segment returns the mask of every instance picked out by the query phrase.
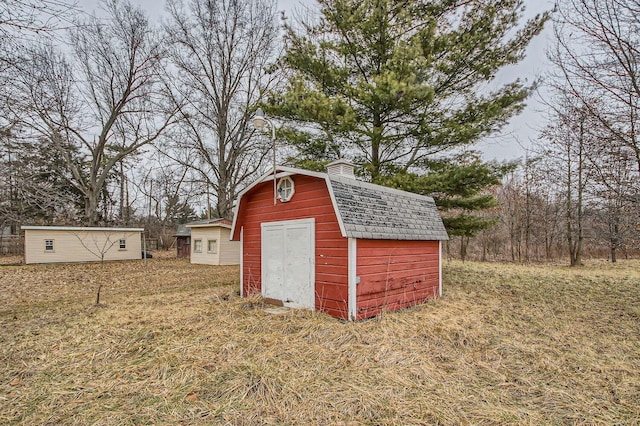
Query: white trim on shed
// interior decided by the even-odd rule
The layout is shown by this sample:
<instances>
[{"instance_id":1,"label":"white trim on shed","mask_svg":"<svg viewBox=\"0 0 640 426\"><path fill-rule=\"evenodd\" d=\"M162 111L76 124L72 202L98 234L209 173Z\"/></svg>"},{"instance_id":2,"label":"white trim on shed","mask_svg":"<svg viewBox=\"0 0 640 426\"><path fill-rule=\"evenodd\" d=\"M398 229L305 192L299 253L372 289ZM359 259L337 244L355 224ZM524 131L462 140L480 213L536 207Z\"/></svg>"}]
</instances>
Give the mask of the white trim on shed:
<instances>
[{"instance_id":1,"label":"white trim on shed","mask_svg":"<svg viewBox=\"0 0 640 426\"><path fill-rule=\"evenodd\" d=\"M129 228L107 227L84 227L62 226L21 226L21 230L40 230L63 231L95 231L126 232L144 232L144 228Z\"/></svg>"}]
</instances>

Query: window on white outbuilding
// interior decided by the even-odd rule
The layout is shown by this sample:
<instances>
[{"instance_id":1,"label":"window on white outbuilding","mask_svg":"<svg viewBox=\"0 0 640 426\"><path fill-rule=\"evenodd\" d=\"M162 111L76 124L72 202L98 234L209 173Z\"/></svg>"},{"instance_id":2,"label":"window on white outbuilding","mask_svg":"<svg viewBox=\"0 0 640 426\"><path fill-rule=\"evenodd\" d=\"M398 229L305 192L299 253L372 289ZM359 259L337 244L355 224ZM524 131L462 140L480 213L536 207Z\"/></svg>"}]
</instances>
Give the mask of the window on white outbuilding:
<instances>
[{"instance_id":1,"label":"window on white outbuilding","mask_svg":"<svg viewBox=\"0 0 640 426\"><path fill-rule=\"evenodd\" d=\"M198 239L194 240L194 244L193 251L197 253L202 252L202 241L201 239Z\"/></svg>"},{"instance_id":2,"label":"window on white outbuilding","mask_svg":"<svg viewBox=\"0 0 640 426\"><path fill-rule=\"evenodd\" d=\"M126 239L119 239L119 249L122 250L126 250Z\"/></svg>"},{"instance_id":3,"label":"window on white outbuilding","mask_svg":"<svg viewBox=\"0 0 640 426\"><path fill-rule=\"evenodd\" d=\"M217 252L217 240L208 240L208 244L207 251L209 253L216 254Z\"/></svg>"},{"instance_id":4,"label":"window on white outbuilding","mask_svg":"<svg viewBox=\"0 0 640 426\"><path fill-rule=\"evenodd\" d=\"M45 252L53 252L54 250L54 240L50 239L46 239L48 240L45 240Z\"/></svg>"},{"instance_id":5,"label":"window on white outbuilding","mask_svg":"<svg viewBox=\"0 0 640 426\"><path fill-rule=\"evenodd\" d=\"M290 200L295 193L295 189L293 180L290 177L286 176L279 180L277 187L277 198L282 202L286 202Z\"/></svg>"}]
</instances>

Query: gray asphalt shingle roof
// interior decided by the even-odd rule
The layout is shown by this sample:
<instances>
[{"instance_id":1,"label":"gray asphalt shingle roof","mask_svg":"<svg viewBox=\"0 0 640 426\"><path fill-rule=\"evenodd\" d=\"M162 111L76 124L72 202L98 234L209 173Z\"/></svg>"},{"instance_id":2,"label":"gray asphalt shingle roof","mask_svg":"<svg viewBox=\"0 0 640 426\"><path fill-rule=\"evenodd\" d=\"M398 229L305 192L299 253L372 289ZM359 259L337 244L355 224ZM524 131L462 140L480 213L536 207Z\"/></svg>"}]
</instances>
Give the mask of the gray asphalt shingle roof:
<instances>
[{"instance_id":1,"label":"gray asphalt shingle roof","mask_svg":"<svg viewBox=\"0 0 640 426\"><path fill-rule=\"evenodd\" d=\"M172 236L179 237L187 237L191 235L191 229L186 227L184 224L179 224L176 233Z\"/></svg>"},{"instance_id":2,"label":"gray asphalt shingle roof","mask_svg":"<svg viewBox=\"0 0 640 426\"><path fill-rule=\"evenodd\" d=\"M448 240L448 236L436 206L433 198L359 181L353 178L330 174L329 179L335 199L347 236L352 238L373 239L418 240Z\"/></svg>"},{"instance_id":3,"label":"gray asphalt shingle roof","mask_svg":"<svg viewBox=\"0 0 640 426\"><path fill-rule=\"evenodd\" d=\"M213 219L206 219L190 222L184 225L188 228L198 228L212 226L219 226L223 227L230 228L231 223L228 219L222 218L215 218Z\"/></svg>"}]
</instances>

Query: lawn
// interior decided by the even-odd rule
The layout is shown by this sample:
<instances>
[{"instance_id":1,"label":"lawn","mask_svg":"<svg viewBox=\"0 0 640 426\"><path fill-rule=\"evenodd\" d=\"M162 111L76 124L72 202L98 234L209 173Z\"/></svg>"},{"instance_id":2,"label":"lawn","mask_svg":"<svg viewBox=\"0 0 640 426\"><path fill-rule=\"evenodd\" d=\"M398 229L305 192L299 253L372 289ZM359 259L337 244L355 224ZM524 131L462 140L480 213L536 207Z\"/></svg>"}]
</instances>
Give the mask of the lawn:
<instances>
[{"instance_id":1,"label":"lawn","mask_svg":"<svg viewBox=\"0 0 640 426\"><path fill-rule=\"evenodd\" d=\"M545 265L535 266L449 262L444 264L444 298L421 306L358 323L344 323L323 314L303 311L274 314L257 298L243 300L237 296L238 268L191 265L183 259L153 259L143 266L141 261L104 264L0 266L0 424L263 424L374 425L445 424L640 424L640 261L593 262L581 269ZM102 281L101 306L95 306L95 292Z\"/></svg>"}]
</instances>

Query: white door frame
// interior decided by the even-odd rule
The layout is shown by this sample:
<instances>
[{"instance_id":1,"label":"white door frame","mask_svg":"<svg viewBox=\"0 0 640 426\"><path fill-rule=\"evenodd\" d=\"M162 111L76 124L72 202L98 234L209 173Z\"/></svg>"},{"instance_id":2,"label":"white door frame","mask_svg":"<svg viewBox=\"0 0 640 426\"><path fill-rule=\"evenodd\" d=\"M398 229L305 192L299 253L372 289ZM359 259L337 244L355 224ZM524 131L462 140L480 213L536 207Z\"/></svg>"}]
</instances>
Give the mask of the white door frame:
<instances>
[{"instance_id":1,"label":"white door frame","mask_svg":"<svg viewBox=\"0 0 640 426\"><path fill-rule=\"evenodd\" d=\"M287 220L283 221L265 222L261 223L261 293L264 298L265 296L265 291L266 275L267 269L265 263L265 241L263 237L265 228L274 227L282 227L285 229L290 226L303 225L308 225L310 229L310 237L309 246L310 250L309 269L309 283L313 295L312 299L313 301L312 306L302 306L307 309L315 310L315 218L307 218L305 219ZM288 304L283 301L285 306L296 307L302 307L296 303ZM283 270L283 278L285 272Z\"/></svg>"}]
</instances>

